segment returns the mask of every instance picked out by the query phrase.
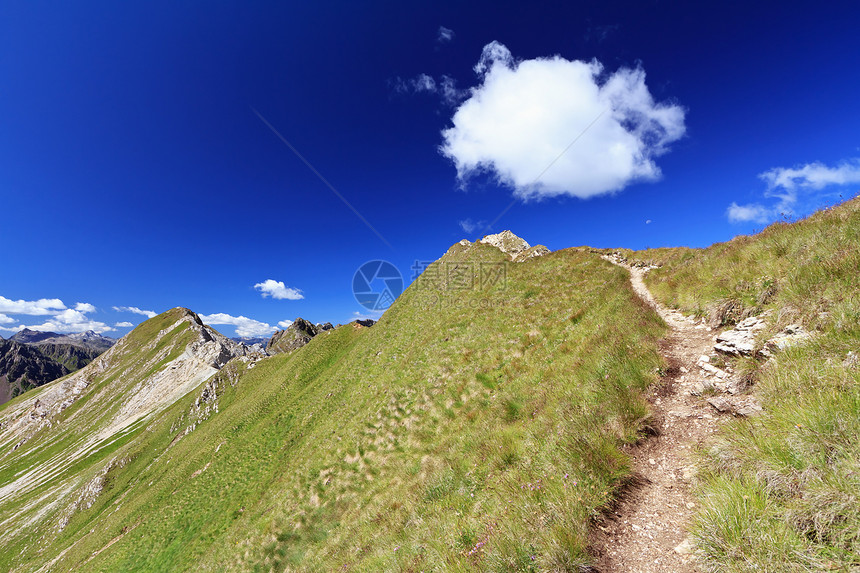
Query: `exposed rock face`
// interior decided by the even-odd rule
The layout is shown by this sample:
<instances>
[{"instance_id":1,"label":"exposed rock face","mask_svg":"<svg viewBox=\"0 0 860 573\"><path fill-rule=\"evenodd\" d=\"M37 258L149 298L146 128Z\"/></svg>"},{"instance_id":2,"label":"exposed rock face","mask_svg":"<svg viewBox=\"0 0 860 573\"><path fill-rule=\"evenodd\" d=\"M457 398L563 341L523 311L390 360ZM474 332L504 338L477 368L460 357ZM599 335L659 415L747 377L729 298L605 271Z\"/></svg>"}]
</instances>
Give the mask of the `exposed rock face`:
<instances>
[{"instance_id":1,"label":"exposed rock face","mask_svg":"<svg viewBox=\"0 0 860 573\"><path fill-rule=\"evenodd\" d=\"M532 247L523 239L517 236L507 229L499 234L487 235L478 242L490 245L500 249L504 253L508 254L513 262L521 262L537 256L541 256L550 252L548 248L542 245L537 245ZM464 245L469 245L468 241L464 242L462 240L459 244Z\"/></svg>"},{"instance_id":2,"label":"exposed rock face","mask_svg":"<svg viewBox=\"0 0 860 573\"><path fill-rule=\"evenodd\" d=\"M0 441L12 433L26 440L44 427L52 426L54 418L85 394L88 387L106 371L119 368L115 385L131 384L116 419L106 431L110 434L128 426L135 421L168 406L212 375L231 359L246 354L246 347L230 340L204 324L196 314L186 308L168 311L178 318L171 326L162 330L144 348L127 348L126 337L87 366L55 385L47 387L36 398L22 402L18 409L30 409L29 415L19 415L12 411L6 411L8 426L0 434ZM170 334L186 322L192 337L180 355L150 375L133 382L125 378L133 378L131 370L137 375L139 369L152 366L133 364L123 371L120 366L129 355L157 348L162 340L176 338ZM162 361L170 348L165 348L153 358L152 367Z\"/></svg>"},{"instance_id":3,"label":"exposed rock face","mask_svg":"<svg viewBox=\"0 0 860 573\"><path fill-rule=\"evenodd\" d=\"M114 344L115 340L90 331L72 334L61 334L23 329L12 336L0 349L0 404L4 403L22 392L42 385L84 367Z\"/></svg>"},{"instance_id":4,"label":"exposed rock face","mask_svg":"<svg viewBox=\"0 0 860 573\"><path fill-rule=\"evenodd\" d=\"M291 352L300 348L306 344L321 331L317 326L302 318L297 318L292 324L282 331L277 331L270 340L266 348L267 352L271 354Z\"/></svg>"},{"instance_id":5,"label":"exposed rock face","mask_svg":"<svg viewBox=\"0 0 860 573\"><path fill-rule=\"evenodd\" d=\"M749 317L738 324L734 329L726 331L717 336L717 344L714 346L715 350L728 354L735 355L751 355L755 348L755 343L756 333L765 326L764 318L759 317Z\"/></svg>"},{"instance_id":6,"label":"exposed rock face","mask_svg":"<svg viewBox=\"0 0 860 573\"><path fill-rule=\"evenodd\" d=\"M61 529L75 511L89 507L103 488L108 470L113 465L126 463L122 460L108 462L100 474L85 483L74 473L65 473L76 463L109 444L117 437L169 407L182 397L205 384L229 362L235 358L251 364L263 355L247 356L247 346L233 342L202 322L197 314L177 307L146 322L150 325L134 330L81 370L34 390L0 412L0 467L19 455L16 462L21 469L13 478L0 484L0 505L15 496L43 488L39 505L23 507L17 515L36 520L49 508L66 506L66 512L57 525ZM50 443L66 440L64 452L45 461L28 454ZM11 532L0 528L0 543L5 543ZM77 406L71 414L68 409L73 405Z\"/></svg>"},{"instance_id":7,"label":"exposed rock face","mask_svg":"<svg viewBox=\"0 0 860 573\"><path fill-rule=\"evenodd\" d=\"M10 340L0 340L0 404L4 403L26 390L39 386L68 374L74 369L68 368L61 363L45 355L36 348Z\"/></svg>"},{"instance_id":8,"label":"exposed rock face","mask_svg":"<svg viewBox=\"0 0 860 573\"><path fill-rule=\"evenodd\" d=\"M761 354L767 357L772 357L778 352L804 342L812 337L811 333L807 331L799 324L793 324L786 327L777 335L767 341L761 351Z\"/></svg>"}]
</instances>

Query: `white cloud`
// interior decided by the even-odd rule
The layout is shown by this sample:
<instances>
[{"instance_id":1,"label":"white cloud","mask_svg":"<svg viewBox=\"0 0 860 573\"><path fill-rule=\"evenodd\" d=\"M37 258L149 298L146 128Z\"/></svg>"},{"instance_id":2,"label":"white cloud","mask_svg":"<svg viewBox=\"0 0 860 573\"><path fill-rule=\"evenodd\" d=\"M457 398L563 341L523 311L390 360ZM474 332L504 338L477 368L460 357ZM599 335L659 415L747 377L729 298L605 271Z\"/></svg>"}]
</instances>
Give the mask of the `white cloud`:
<instances>
[{"instance_id":1,"label":"white cloud","mask_svg":"<svg viewBox=\"0 0 860 573\"><path fill-rule=\"evenodd\" d=\"M122 321L124 322L116 322L115 327L119 328L123 328L134 327L133 323L126 321Z\"/></svg>"},{"instance_id":2,"label":"white cloud","mask_svg":"<svg viewBox=\"0 0 860 573\"><path fill-rule=\"evenodd\" d=\"M753 204L739 205L734 202L728 207L726 214L731 223L752 222L763 223L768 221L771 217L771 209L759 204Z\"/></svg>"},{"instance_id":3,"label":"white cloud","mask_svg":"<svg viewBox=\"0 0 860 573\"><path fill-rule=\"evenodd\" d=\"M415 77L408 79L396 78L392 84L395 91L402 94L419 93L426 93L439 95L444 103L451 105L456 105L470 93L466 90L457 89L456 80L449 76L443 75L438 81L426 74L422 73Z\"/></svg>"},{"instance_id":4,"label":"white cloud","mask_svg":"<svg viewBox=\"0 0 860 573\"><path fill-rule=\"evenodd\" d=\"M100 333L109 332L115 329L102 322L92 320L80 311L72 309L67 309L57 313L48 319L43 324L25 326L29 329L37 331L46 331L62 333L79 332L91 330Z\"/></svg>"},{"instance_id":5,"label":"white cloud","mask_svg":"<svg viewBox=\"0 0 860 573\"><path fill-rule=\"evenodd\" d=\"M645 221L646 226L647 224L651 224L652 222L653 221L649 219Z\"/></svg>"},{"instance_id":6,"label":"white cloud","mask_svg":"<svg viewBox=\"0 0 860 573\"><path fill-rule=\"evenodd\" d=\"M0 312L12 314L20 314L37 316L42 315L50 315L61 310L65 310L67 306L59 299L40 299L35 301L17 300L13 300L0 296Z\"/></svg>"},{"instance_id":7,"label":"white cloud","mask_svg":"<svg viewBox=\"0 0 860 573\"><path fill-rule=\"evenodd\" d=\"M451 42L455 36L455 32L451 29L447 28L444 26L440 26L438 30L437 37L437 43L441 44Z\"/></svg>"},{"instance_id":8,"label":"white cloud","mask_svg":"<svg viewBox=\"0 0 860 573\"><path fill-rule=\"evenodd\" d=\"M277 299L299 300L305 298L301 290L285 286L284 282L267 279L266 281L254 285L254 288L261 291L263 297L271 296L272 298Z\"/></svg>"},{"instance_id":9,"label":"white cloud","mask_svg":"<svg viewBox=\"0 0 860 573\"><path fill-rule=\"evenodd\" d=\"M242 316L235 317L224 313L217 313L209 315L199 315L202 321L207 324L214 325L232 325L236 327L236 335L244 337L256 337L265 336L270 334L278 329L266 323Z\"/></svg>"},{"instance_id":10,"label":"white cloud","mask_svg":"<svg viewBox=\"0 0 860 573\"><path fill-rule=\"evenodd\" d=\"M0 313L0 324L10 324L16 322L16 320L9 317L4 314Z\"/></svg>"},{"instance_id":11,"label":"white cloud","mask_svg":"<svg viewBox=\"0 0 860 573\"><path fill-rule=\"evenodd\" d=\"M118 312L128 312L145 316L148 318L153 318L158 315L156 312L149 310L144 310L137 307L131 307L121 306L123 307L114 306L113 309Z\"/></svg>"},{"instance_id":12,"label":"white cloud","mask_svg":"<svg viewBox=\"0 0 860 573\"><path fill-rule=\"evenodd\" d=\"M512 188L516 197L526 199L566 195L584 198L619 191L632 182L658 180L662 174L653 159L668 150L668 145L685 134L684 110L677 105L655 102L645 84L645 72L641 69L621 69L607 76L599 62L570 61L558 56L517 62L504 45L493 41L485 47L475 70L481 81L452 116L453 127L443 131L442 153L454 162L459 180L464 184L470 176L483 172L493 174L499 182Z\"/></svg>"},{"instance_id":13,"label":"white cloud","mask_svg":"<svg viewBox=\"0 0 860 573\"><path fill-rule=\"evenodd\" d=\"M13 327L3 327L2 330L13 331L18 331L26 328L38 331L48 331L65 333L91 330L101 333L115 330L102 322L91 320L84 314L96 311L95 307L88 303L77 303L74 309L67 308L65 304L59 299L41 299L34 301L19 300L15 301L0 296L0 311L11 314L17 314L33 316L48 316L44 323L33 325L20 324ZM5 320L0 320L1 324L9 324L16 321L0 313Z\"/></svg>"},{"instance_id":14,"label":"white cloud","mask_svg":"<svg viewBox=\"0 0 860 573\"><path fill-rule=\"evenodd\" d=\"M395 91L399 93L421 93L423 92L436 93L437 89L436 81L431 76L422 73L413 78L404 79L399 77L394 80L393 85Z\"/></svg>"},{"instance_id":15,"label":"white cloud","mask_svg":"<svg viewBox=\"0 0 860 573\"><path fill-rule=\"evenodd\" d=\"M738 205L735 201L727 208L726 215L731 223L751 222L764 223L775 220L781 215L793 215L798 202L804 199L814 207L819 206L824 198L823 190L828 187L839 187L860 183L860 159L851 159L831 168L818 161L789 168L779 167L763 172L758 176L768 185L763 197L778 199L775 203L769 206L760 202Z\"/></svg>"},{"instance_id":16,"label":"white cloud","mask_svg":"<svg viewBox=\"0 0 860 573\"><path fill-rule=\"evenodd\" d=\"M290 320L282 320L277 323L278 325L281 329L285 329L292 325L294 321Z\"/></svg>"},{"instance_id":17,"label":"white cloud","mask_svg":"<svg viewBox=\"0 0 860 573\"><path fill-rule=\"evenodd\" d=\"M819 162L810 163L792 168L773 168L759 175L768 185L769 190L781 188L787 191L794 191L798 189L805 189L820 190L827 186L855 184L860 183L860 159L855 159L843 163L835 167L829 167Z\"/></svg>"},{"instance_id":18,"label":"white cloud","mask_svg":"<svg viewBox=\"0 0 860 573\"><path fill-rule=\"evenodd\" d=\"M474 221L470 218L468 219L458 221L459 225L464 232L468 234L472 234L473 232L481 230L487 226L487 222L483 220L479 221Z\"/></svg>"}]
</instances>

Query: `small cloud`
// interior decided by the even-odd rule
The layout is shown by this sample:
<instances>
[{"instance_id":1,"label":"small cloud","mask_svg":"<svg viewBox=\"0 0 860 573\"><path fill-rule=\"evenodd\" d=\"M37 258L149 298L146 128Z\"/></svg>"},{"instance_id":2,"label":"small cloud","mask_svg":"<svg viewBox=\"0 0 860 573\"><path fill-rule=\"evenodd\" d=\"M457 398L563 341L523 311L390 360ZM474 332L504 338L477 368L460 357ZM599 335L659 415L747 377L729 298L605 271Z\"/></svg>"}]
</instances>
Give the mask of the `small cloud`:
<instances>
[{"instance_id":1,"label":"small cloud","mask_svg":"<svg viewBox=\"0 0 860 573\"><path fill-rule=\"evenodd\" d=\"M199 315L202 321L207 324L214 325L231 325L236 327L235 331L238 336L247 337L258 337L267 336L278 329L266 323L242 316L235 317L224 313L216 313L208 315Z\"/></svg>"},{"instance_id":2,"label":"small cloud","mask_svg":"<svg viewBox=\"0 0 860 573\"><path fill-rule=\"evenodd\" d=\"M835 167L829 167L819 162L815 162L791 168L774 168L759 175L768 185L768 189L772 190L781 188L787 191L794 191L800 189L820 190L828 186L841 186L860 183L860 159L855 159L841 163Z\"/></svg>"},{"instance_id":3,"label":"small cloud","mask_svg":"<svg viewBox=\"0 0 860 573\"><path fill-rule=\"evenodd\" d=\"M75 309L76 310L83 313L91 313L96 312L96 307L91 304L87 303L80 303L80 302L76 304Z\"/></svg>"},{"instance_id":4,"label":"small cloud","mask_svg":"<svg viewBox=\"0 0 860 573\"><path fill-rule=\"evenodd\" d=\"M46 315L50 315L67 308L61 299L40 299L35 301L17 300L13 300L0 296L0 312L12 314L21 314L35 316Z\"/></svg>"},{"instance_id":5,"label":"small cloud","mask_svg":"<svg viewBox=\"0 0 860 573\"><path fill-rule=\"evenodd\" d=\"M4 314L0 313L0 324L10 324L16 322L16 320L9 317Z\"/></svg>"},{"instance_id":6,"label":"small cloud","mask_svg":"<svg viewBox=\"0 0 860 573\"><path fill-rule=\"evenodd\" d=\"M483 220L475 222L471 219L459 220L458 223L461 228L465 233L470 234L483 229L487 227L487 222Z\"/></svg>"},{"instance_id":7,"label":"small cloud","mask_svg":"<svg viewBox=\"0 0 860 573\"><path fill-rule=\"evenodd\" d=\"M649 219L645 221L646 226L647 225L652 223L652 220Z\"/></svg>"},{"instance_id":8,"label":"small cloud","mask_svg":"<svg viewBox=\"0 0 860 573\"><path fill-rule=\"evenodd\" d=\"M129 307L121 306L123 307L114 306L113 309L118 312L128 312L145 316L148 318L153 318L158 315L156 312L149 310L144 310L137 307Z\"/></svg>"},{"instance_id":9,"label":"small cloud","mask_svg":"<svg viewBox=\"0 0 860 573\"><path fill-rule=\"evenodd\" d=\"M792 215L800 202L801 211L820 206L830 195L824 192L825 188L842 187L860 183L860 159L855 158L830 167L820 162L815 162L788 168L774 168L759 174L759 178L765 182L767 187L763 194L765 198L776 199L776 202L768 206L761 202L739 205L735 202L731 203L726 212L727 217L731 223L751 222L764 223L775 220L782 215Z\"/></svg>"},{"instance_id":10,"label":"small cloud","mask_svg":"<svg viewBox=\"0 0 860 573\"><path fill-rule=\"evenodd\" d=\"M753 204L739 205L734 202L727 209L726 214L730 222L735 223L751 222L764 223L771 219L772 215L772 210L760 204Z\"/></svg>"},{"instance_id":11,"label":"small cloud","mask_svg":"<svg viewBox=\"0 0 860 573\"><path fill-rule=\"evenodd\" d=\"M514 196L523 200L560 196L586 198L616 192L635 182L659 180L662 174L654 159L667 152L671 143L685 134L685 109L672 103L655 102L646 85L644 69L623 68L608 74L598 61L567 60L559 56L517 61L505 45L492 41L484 47L480 60L474 67L480 83L469 91L469 96L456 110L451 120L453 126L442 132L441 153L455 164L458 179L464 187L470 176L485 173L495 177L498 182L513 189Z\"/></svg>"},{"instance_id":12,"label":"small cloud","mask_svg":"<svg viewBox=\"0 0 860 573\"><path fill-rule=\"evenodd\" d=\"M130 322L124 321L122 322L117 322L114 327L121 328L127 328L135 326Z\"/></svg>"},{"instance_id":13,"label":"small cloud","mask_svg":"<svg viewBox=\"0 0 860 573\"><path fill-rule=\"evenodd\" d=\"M437 33L437 38L436 40L438 44L443 44L451 42L455 36L455 32L451 29L444 26L440 26Z\"/></svg>"},{"instance_id":14,"label":"small cloud","mask_svg":"<svg viewBox=\"0 0 860 573\"><path fill-rule=\"evenodd\" d=\"M263 298L270 296L275 299L299 300L305 298L301 290L285 286L284 282L267 279L265 282L254 284L254 288L261 291Z\"/></svg>"},{"instance_id":15,"label":"small cloud","mask_svg":"<svg viewBox=\"0 0 860 573\"><path fill-rule=\"evenodd\" d=\"M396 93L403 94L411 94L426 93L440 96L443 102L448 105L455 105L468 96L468 90L462 90L457 88L456 81L451 76L444 75L437 81L432 77L423 73L413 78L405 79L399 77L390 83Z\"/></svg>"},{"instance_id":16,"label":"small cloud","mask_svg":"<svg viewBox=\"0 0 860 573\"><path fill-rule=\"evenodd\" d=\"M285 329L292 325L294 321L290 320L282 320L277 323L277 324L281 329Z\"/></svg>"}]
</instances>

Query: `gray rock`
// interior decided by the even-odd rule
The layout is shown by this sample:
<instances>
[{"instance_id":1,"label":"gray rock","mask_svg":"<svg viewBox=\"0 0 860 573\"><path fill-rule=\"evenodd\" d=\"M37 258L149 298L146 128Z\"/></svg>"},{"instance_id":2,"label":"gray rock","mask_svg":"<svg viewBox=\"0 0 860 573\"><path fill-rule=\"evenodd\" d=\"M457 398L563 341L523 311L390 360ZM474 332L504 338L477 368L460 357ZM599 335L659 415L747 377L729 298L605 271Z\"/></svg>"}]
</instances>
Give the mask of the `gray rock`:
<instances>
[{"instance_id":1,"label":"gray rock","mask_svg":"<svg viewBox=\"0 0 860 573\"><path fill-rule=\"evenodd\" d=\"M507 230L500 233L491 235L487 235L478 242L496 247L506 254L510 255L513 262L522 262L531 258L541 256L550 252L548 248L542 245L530 246L528 242L512 233L511 231Z\"/></svg>"},{"instance_id":2,"label":"gray rock","mask_svg":"<svg viewBox=\"0 0 860 573\"><path fill-rule=\"evenodd\" d=\"M760 353L769 358L773 356L778 352L806 341L812 337L811 333L807 331L799 324L793 324L786 327L778 334L766 342Z\"/></svg>"},{"instance_id":3,"label":"gray rock","mask_svg":"<svg viewBox=\"0 0 860 573\"><path fill-rule=\"evenodd\" d=\"M751 355L755 348L755 341L756 333L765 326L764 320L759 317L749 317L737 325L734 329L726 331L717 336L717 343L714 347L715 350L736 356L741 355Z\"/></svg>"},{"instance_id":4,"label":"gray rock","mask_svg":"<svg viewBox=\"0 0 860 573\"><path fill-rule=\"evenodd\" d=\"M731 403L725 398L721 396L716 396L707 399L707 402L715 408L718 412L724 412L731 411L732 409Z\"/></svg>"}]
</instances>

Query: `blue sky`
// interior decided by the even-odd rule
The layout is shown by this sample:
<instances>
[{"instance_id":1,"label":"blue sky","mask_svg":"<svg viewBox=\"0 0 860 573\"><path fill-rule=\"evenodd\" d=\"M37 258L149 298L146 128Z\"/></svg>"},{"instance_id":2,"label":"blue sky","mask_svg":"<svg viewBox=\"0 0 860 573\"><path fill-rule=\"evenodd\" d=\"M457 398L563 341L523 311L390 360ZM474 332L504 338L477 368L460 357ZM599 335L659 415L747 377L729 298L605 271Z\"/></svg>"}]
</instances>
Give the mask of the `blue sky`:
<instances>
[{"instance_id":1,"label":"blue sky","mask_svg":"<svg viewBox=\"0 0 860 573\"><path fill-rule=\"evenodd\" d=\"M296 317L339 323L367 313L351 295L352 276L365 260L389 259L409 281L414 260L436 260L453 242L507 229L553 250L578 245L609 247L703 246L763 227L786 212L798 217L860 189L860 33L860 6L855 3L762 3L570 2L511 3L489 2L230 2L0 2L0 334L7 337L22 326L71 331L91 328L120 337L151 313L183 305L205 316L226 334L263 334Z\"/></svg>"}]
</instances>

